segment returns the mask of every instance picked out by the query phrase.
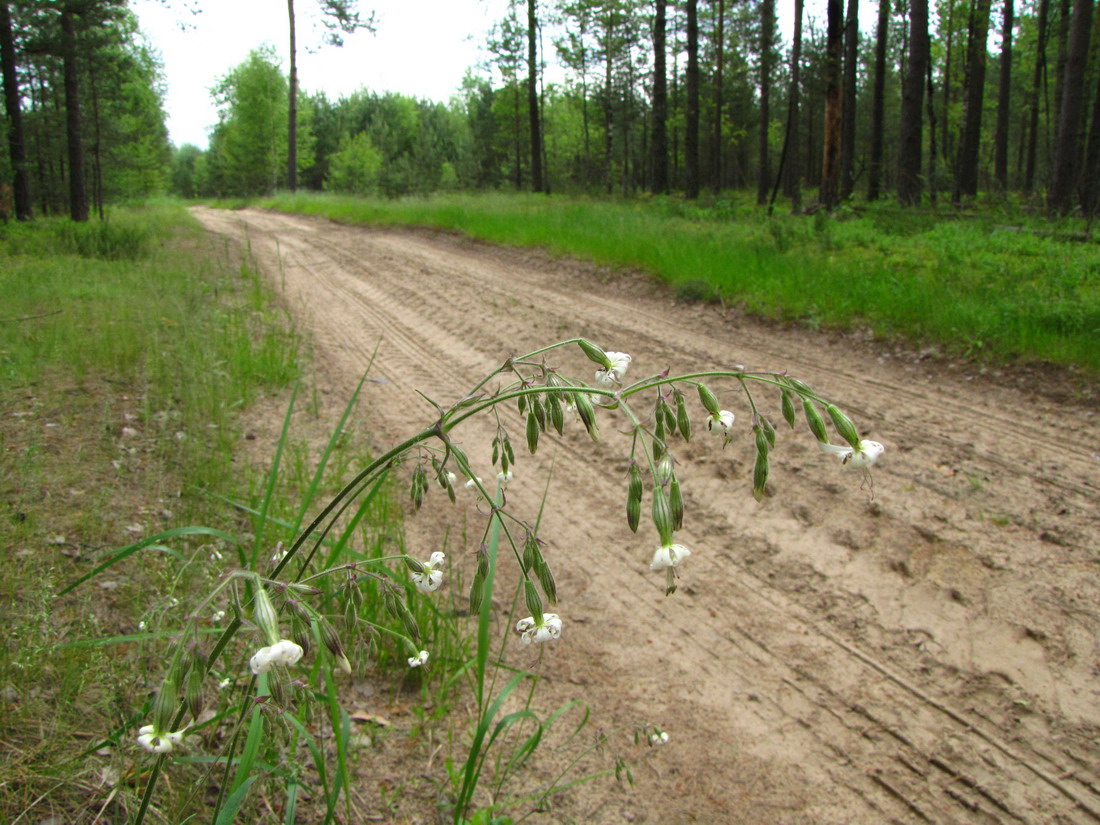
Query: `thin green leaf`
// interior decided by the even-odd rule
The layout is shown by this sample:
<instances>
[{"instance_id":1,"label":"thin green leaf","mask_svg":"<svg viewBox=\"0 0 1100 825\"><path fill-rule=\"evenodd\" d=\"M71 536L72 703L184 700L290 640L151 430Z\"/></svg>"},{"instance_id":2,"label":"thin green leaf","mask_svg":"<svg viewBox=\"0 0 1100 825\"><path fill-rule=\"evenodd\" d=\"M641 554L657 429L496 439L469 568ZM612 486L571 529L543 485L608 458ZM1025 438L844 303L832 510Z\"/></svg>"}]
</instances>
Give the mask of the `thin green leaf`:
<instances>
[{"instance_id":1,"label":"thin green leaf","mask_svg":"<svg viewBox=\"0 0 1100 825\"><path fill-rule=\"evenodd\" d=\"M137 552L169 539L187 535L210 535L235 544L238 540L229 534L213 528L199 527L181 527L162 532L123 548L88 573L70 583L56 594L60 596L65 595L81 584Z\"/></svg>"}]
</instances>

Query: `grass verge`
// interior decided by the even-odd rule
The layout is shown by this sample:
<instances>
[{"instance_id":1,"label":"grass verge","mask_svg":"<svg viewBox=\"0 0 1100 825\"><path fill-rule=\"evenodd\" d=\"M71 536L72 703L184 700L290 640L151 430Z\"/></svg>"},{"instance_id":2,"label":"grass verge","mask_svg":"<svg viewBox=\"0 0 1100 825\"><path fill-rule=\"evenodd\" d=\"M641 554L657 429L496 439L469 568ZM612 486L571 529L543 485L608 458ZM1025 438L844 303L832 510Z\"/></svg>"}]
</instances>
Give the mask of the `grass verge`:
<instances>
[{"instance_id":1,"label":"grass verge","mask_svg":"<svg viewBox=\"0 0 1100 825\"><path fill-rule=\"evenodd\" d=\"M359 223L440 227L499 243L539 247L602 264L635 268L658 276L686 299L716 299L741 305L749 312L771 318L839 328L865 327L882 336L939 346L946 353L1002 363L1017 361L1073 366L1100 376L1100 352L1093 342L1100 331L1100 246L1046 222L1039 223L1003 206L972 212L915 212L884 204L835 216L768 216L747 202L721 201L699 207L671 199L608 202L527 195L446 195L396 200L367 199L300 193L279 195L260 202L265 207Z\"/></svg>"},{"instance_id":2,"label":"grass verge","mask_svg":"<svg viewBox=\"0 0 1100 825\"><path fill-rule=\"evenodd\" d=\"M196 585L214 575L204 562L221 550L207 539L156 549L65 597L56 597L63 584L90 569L112 549L165 529L199 520L239 525L239 516L214 505L203 491L229 492L248 481L236 464L241 437L237 414L265 393L280 391L297 377L299 341L254 272L226 249L215 247L181 208L166 205L113 213L109 222L82 224L48 219L0 228L0 287L5 297L0 327L0 543L0 597L7 625L0 662L0 821L91 821L99 814L115 821L126 814L139 779L132 756L105 733L125 729L139 716L161 669L159 633Z\"/></svg>"}]
</instances>

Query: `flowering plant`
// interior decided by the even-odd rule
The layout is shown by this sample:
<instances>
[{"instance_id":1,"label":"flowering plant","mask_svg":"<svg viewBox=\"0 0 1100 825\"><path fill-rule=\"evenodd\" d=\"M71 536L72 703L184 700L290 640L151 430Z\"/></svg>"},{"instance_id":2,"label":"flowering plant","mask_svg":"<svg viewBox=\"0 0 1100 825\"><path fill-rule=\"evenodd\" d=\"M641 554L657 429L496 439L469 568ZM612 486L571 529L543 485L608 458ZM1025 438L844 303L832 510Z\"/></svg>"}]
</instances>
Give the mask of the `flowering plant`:
<instances>
[{"instance_id":1,"label":"flowering plant","mask_svg":"<svg viewBox=\"0 0 1100 825\"><path fill-rule=\"evenodd\" d=\"M637 533L648 489L652 525L659 541L648 566L665 577L665 595L672 595L691 550L676 537L683 526L685 504L672 455L674 437L690 440L694 422L688 399L694 394L704 410L703 425L727 444L739 435L735 413L722 407L712 386L729 383L743 396L751 414L742 431L755 448L751 488L758 501L765 495L778 430L757 401L756 389L777 393L781 419L794 430L800 413L822 450L863 473L868 484L870 469L885 449L878 442L865 440L841 409L821 399L809 386L783 373L748 371L741 367L671 376L667 370L624 383L633 359L629 354L605 350L585 339L573 339L509 358L458 401L446 408L434 402L434 422L378 457L354 477L286 547L272 558L273 569L262 575L254 566L230 572L193 615L197 617L218 592L230 588L235 612L208 655L200 653L193 627L184 633L155 702L153 723L139 729L138 743L157 757L138 820L143 818L160 767L183 738L185 715L199 722L204 680L250 617L264 644L252 654L248 664L258 699L288 707L299 683L290 676L318 640L340 670L350 673L353 668L338 628L310 599L323 594L317 583L339 577L345 598L344 631L353 633L364 624L375 636L384 630L371 617L362 615L362 585L370 580L380 590L383 609L400 622L401 632L388 631L409 651L408 668L423 668L429 659L410 600L430 597L444 585L445 553L434 550L425 561L404 553L372 560L370 564L317 564L319 551L336 522L354 501L368 496L394 468L410 467L410 499L417 509L435 484L455 503L458 483L476 493L480 507L488 506L488 517L469 591L470 613L486 622L496 566L497 536L515 561L528 615L513 625L522 645L542 649L561 638L567 621L544 607L559 602L556 579L535 528L507 508L504 488L515 482L516 455L502 409L513 404L522 419L525 447L534 455L545 437L564 433L568 414L578 420L592 440L600 439L600 417L621 416L631 438L625 512L628 528ZM451 433L471 416L494 414L497 424L491 459L498 483L495 493L488 489ZM596 367L592 386L548 362L550 355L576 345ZM478 705L483 715L492 712L482 696L488 640L479 629L477 664ZM458 818L470 802L469 772L454 807ZM654 727L649 744L664 744L669 734ZM842 444L833 444L826 419ZM410 588L397 573L403 566ZM186 686L182 703L176 686Z\"/></svg>"}]
</instances>

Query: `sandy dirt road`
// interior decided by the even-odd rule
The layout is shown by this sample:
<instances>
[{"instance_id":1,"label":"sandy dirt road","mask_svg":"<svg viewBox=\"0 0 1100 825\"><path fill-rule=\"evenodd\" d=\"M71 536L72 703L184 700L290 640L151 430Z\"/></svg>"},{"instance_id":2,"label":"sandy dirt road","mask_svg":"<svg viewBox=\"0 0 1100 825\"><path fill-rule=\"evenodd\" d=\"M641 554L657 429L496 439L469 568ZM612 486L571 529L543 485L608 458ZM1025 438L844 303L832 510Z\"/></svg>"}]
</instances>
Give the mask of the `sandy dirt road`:
<instances>
[{"instance_id":1,"label":"sandy dirt road","mask_svg":"<svg viewBox=\"0 0 1100 825\"><path fill-rule=\"evenodd\" d=\"M769 483L775 494L758 504L752 497L749 416L732 386L715 387L738 416L739 438L724 451L698 424L692 442L674 447L688 508L681 540L692 549L675 596L664 598L662 577L646 569L657 539L651 527L630 534L624 516L627 439L609 417L602 419L603 441L593 445L578 425L528 458L519 416L505 416L520 460L509 503L534 517L552 461L554 478L541 535L558 576L565 633L542 656L515 644L512 657L546 675L539 701L549 708L572 697L587 702L597 725L610 732L650 721L670 732L669 745L640 753L633 792L608 782L566 792L545 821L763 823L1100 823L1100 417L1095 409L992 383L962 365L953 368L860 340L758 324L728 308L680 304L647 278L434 233L357 228L284 214L195 210L209 231L246 243L301 325L311 332L322 382L346 398L379 343L368 403L372 439L386 446L430 423L431 413L414 389L448 405L511 354L579 335L633 356L632 376L713 368L785 369L849 411L865 435L887 446L876 470L873 501L857 476L818 451L807 431L782 431ZM474 536L485 518L469 500L453 509L437 491L407 528L423 544L459 510ZM488 476L493 424L486 420L462 429L457 439ZM566 372L590 378L591 365L576 350L553 360Z\"/></svg>"}]
</instances>

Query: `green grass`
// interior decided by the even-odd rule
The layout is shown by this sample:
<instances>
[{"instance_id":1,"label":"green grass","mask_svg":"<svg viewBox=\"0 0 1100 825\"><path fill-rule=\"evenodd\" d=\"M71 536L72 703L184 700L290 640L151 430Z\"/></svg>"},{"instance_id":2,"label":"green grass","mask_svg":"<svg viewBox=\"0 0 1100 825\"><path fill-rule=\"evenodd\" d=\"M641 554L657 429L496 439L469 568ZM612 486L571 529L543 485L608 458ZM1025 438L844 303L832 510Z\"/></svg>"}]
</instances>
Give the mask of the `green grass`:
<instances>
[{"instance_id":1,"label":"green grass","mask_svg":"<svg viewBox=\"0 0 1100 825\"><path fill-rule=\"evenodd\" d=\"M1067 228L1037 221L1006 208L961 215L951 211L909 211L885 204L832 217L820 213L814 216L767 215L748 203L720 200L701 207L670 199L612 202L526 195L452 195L400 200L360 199L299 193L280 195L260 202L265 207L370 224L433 226L500 243L531 246L608 265L634 268L657 276L684 297L714 297L765 317L839 328L866 327L883 337L938 346L948 354L978 357L994 363L1047 362L1100 374L1100 349L1094 345L1100 330L1100 246L1058 234Z\"/></svg>"},{"instance_id":2,"label":"green grass","mask_svg":"<svg viewBox=\"0 0 1100 825\"><path fill-rule=\"evenodd\" d=\"M147 550L88 586L58 598L62 585L94 567L115 547L196 518L239 527L240 516L214 504L204 491L229 492L248 483L248 471L238 462L242 439L236 413L266 393L280 393L297 377L300 342L252 269L222 247L215 247L181 208L166 205L115 212L107 223L78 224L50 219L0 228L0 466L0 600L5 606L6 634L0 649L0 740L0 821L38 820L52 813L64 821L89 821L102 805L113 822L131 808L133 784L109 785L94 777L97 770L120 776L133 767L131 743L117 749L104 739L138 719L164 666L162 644L148 634L171 628L196 587L205 586L222 571L209 560L219 546L203 538ZM89 645L89 641L135 635L134 641Z\"/></svg>"}]
</instances>

